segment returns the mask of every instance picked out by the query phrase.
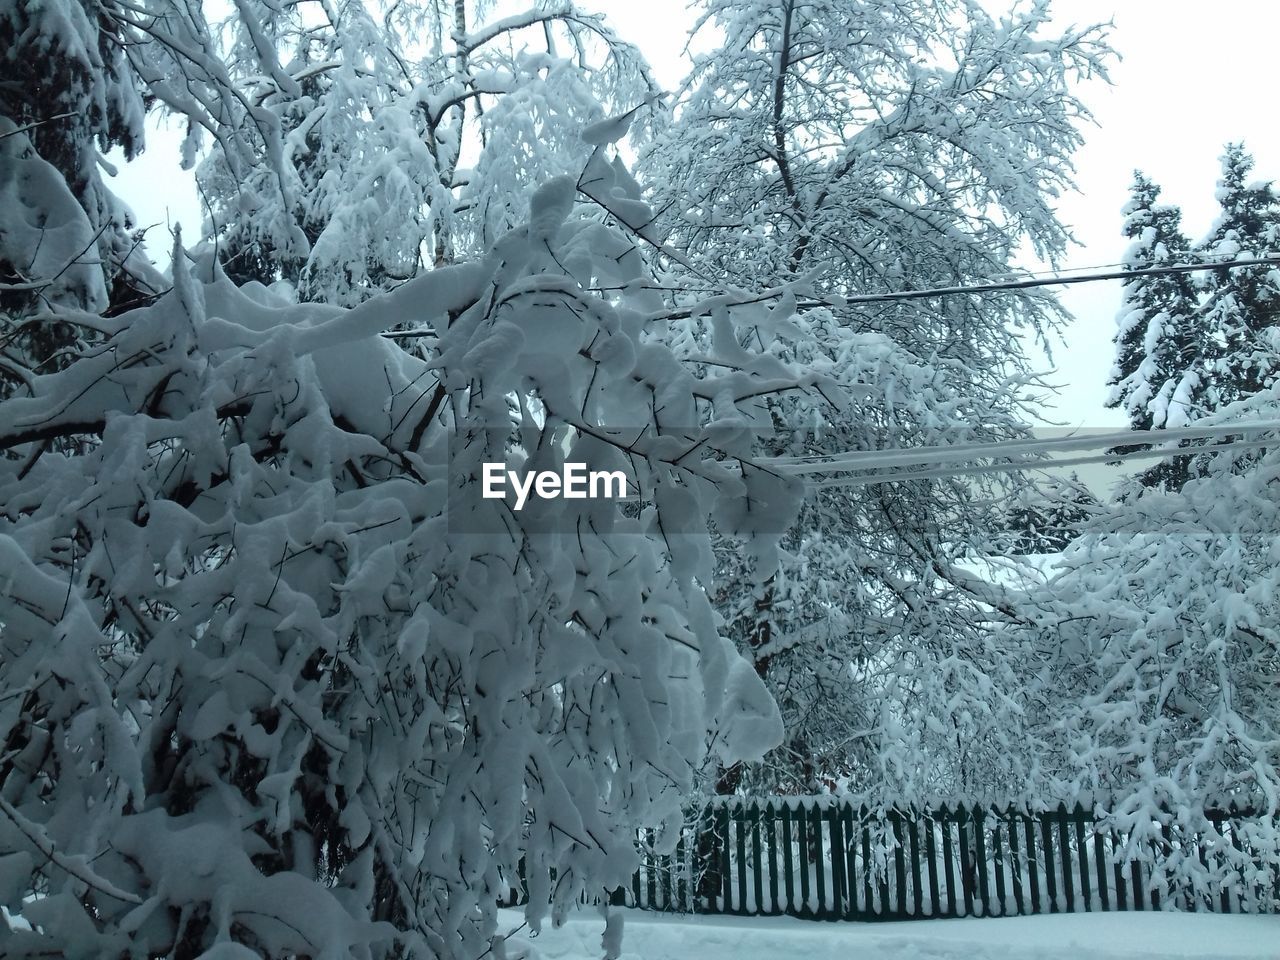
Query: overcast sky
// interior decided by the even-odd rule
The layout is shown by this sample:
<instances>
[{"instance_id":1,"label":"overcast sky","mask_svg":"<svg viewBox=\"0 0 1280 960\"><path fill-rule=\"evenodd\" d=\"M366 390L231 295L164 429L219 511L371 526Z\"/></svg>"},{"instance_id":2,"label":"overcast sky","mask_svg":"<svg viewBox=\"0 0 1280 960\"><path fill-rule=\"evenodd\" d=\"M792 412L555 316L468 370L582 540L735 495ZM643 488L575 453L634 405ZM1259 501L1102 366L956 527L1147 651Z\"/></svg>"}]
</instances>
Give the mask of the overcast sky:
<instances>
[{"instance_id":1,"label":"overcast sky","mask_svg":"<svg viewBox=\"0 0 1280 960\"><path fill-rule=\"evenodd\" d=\"M1181 0L1060 0L1054 5L1063 24L1115 21L1111 41L1123 58L1112 70L1113 87L1096 84L1085 93L1097 121L1076 159L1080 193L1064 198L1059 209L1081 244L1068 259L1071 267L1113 264L1122 257L1128 242L1121 234L1121 213L1134 167L1141 168L1164 188L1164 200L1182 206L1186 228L1195 240L1210 229L1215 210L1214 189L1223 144L1243 139L1256 158L1258 178L1280 179L1280 129L1274 97L1280 5L1270 0L1221 0L1197 5ZM1114 282L1064 287L1063 300L1076 317L1054 352L1054 381L1063 387L1056 411L1046 411L1046 419L1082 427L1124 427L1125 417L1103 408L1104 384L1111 362L1111 337L1119 301L1119 284ZM148 152L120 175L118 189L144 224L181 220L191 243L199 229L198 205L189 178L176 172L177 135L153 137ZM692 21L683 0L597 0L589 5L608 14L619 34L639 45L653 63L659 81L673 88L683 74L684 27ZM153 232L153 248L165 246Z\"/></svg>"}]
</instances>

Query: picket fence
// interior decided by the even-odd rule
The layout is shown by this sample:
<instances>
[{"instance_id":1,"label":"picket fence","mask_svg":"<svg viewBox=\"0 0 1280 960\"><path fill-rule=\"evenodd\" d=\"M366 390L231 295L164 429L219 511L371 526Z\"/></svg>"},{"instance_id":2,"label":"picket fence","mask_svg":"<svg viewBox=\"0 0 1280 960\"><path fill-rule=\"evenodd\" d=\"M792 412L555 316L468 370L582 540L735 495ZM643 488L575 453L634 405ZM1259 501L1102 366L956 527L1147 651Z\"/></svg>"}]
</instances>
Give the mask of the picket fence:
<instances>
[{"instance_id":1,"label":"picket fence","mask_svg":"<svg viewBox=\"0 0 1280 960\"><path fill-rule=\"evenodd\" d=\"M628 887L611 892L610 903L651 910L706 914L783 915L822 920L895 920L1072 912L1176 909L1223 912L1275 912L1280 901L1280 851L1249 849L1236 827L1252 815L1234 810L1206 812L1217 836L1192 835L1171 823L1142 858L1126 834L1103 825L1084 807L1037 811L1015 808L944 806L925 811L873 810L823 798L781 798L765 801L726 798L709 803L697 820L683 830L672 855L654 854L652 832L638 838L642 864ZM1229 846L1255 866L1228 874L1234 879L1214 886L1158 883L1144 867L1152 858L1193 857L1205 868L1222 864ZM523 882L508 902L523 903Z\"/></svg>"}]
</instances>

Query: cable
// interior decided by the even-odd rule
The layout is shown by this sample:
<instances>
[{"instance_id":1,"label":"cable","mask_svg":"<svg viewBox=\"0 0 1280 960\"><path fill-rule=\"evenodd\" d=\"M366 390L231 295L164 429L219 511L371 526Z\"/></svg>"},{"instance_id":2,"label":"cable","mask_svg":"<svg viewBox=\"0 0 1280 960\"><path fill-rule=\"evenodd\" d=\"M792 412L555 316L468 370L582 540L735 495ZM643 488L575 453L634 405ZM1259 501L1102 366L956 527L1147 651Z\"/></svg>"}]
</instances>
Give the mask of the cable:
<instances>
[{"instance_id":1,"label":"cable","mask_svg":"<svg viewBox=\"0 0 1280 960\"><path fill-rule=\"evenodd\" d=\"M938 445L886 450L852 451L824 455L770 458L761 462L794 476L818 473L840 473L889 467L915 466L954 460L962 461L991 456L1012 456L1050 451L1072 451L1138 444L1156 444L1187 440L1209 439L1255 431L1280 431L1280 420L1257 421L1138 431L1117 431L1089 436L1071 436L1056 438L1033 438L951 445ZM1123 455L1115 454L1104 459L1119 459Z\"/></svg>"},{"instance_id":2,"label":"cable","mask_svg":"<svg viewBox=\"0 0 1280 960\"><path fill-rule=\"evenodd\" d=\"M1255 266L1280 266L1280 256L1244 259L1212 264L1183 264L1113 271L1075 276L1056 275L1049 277L1004 282L858 295L843 298L843 303L847 305L982 293L1057 285L1064 285L1122 279L1144 276L1153 276Z\"/></svg>"},{"instance_id":3,"label":"cable","mask_svg":"<svg viewBox=\"0 0 1280 960\"><path fill-rule=\"evenodd\" d=\"M1089 264L1052 269L1025 270L997 275L989 278L989 282L999 282L1026 278L1100 271L1110 268L1124 268L1132 266L1129 262L1120 261L1107 263ZM1210 251L1189 250L1180 252L1182 257L1221 257L1229 255ZM1205 264L1215 266L1229 266L1233 261L1228 260Z\"/></svg>"},{"instance_id":4,"label":"cable","mask_svg":"<svg viewBox=\"0 0 1280 960\"><path fill-rule=\"evenodd\" d=\"M1255 266L1280 266L1280 255L1212 263L1180 264L1067 276L1060 273L1045 277L1035 277L1019 280L855 295L849 296L830 295L797 301L797 306L806 308L856 305L914 300L948 296L967 295L1059 285L1066 285L1215 270L1234 269ZM647 321L687 319L700 311L695 307L661 311L648 315ZM728 307L763 302L777 295L771 291L745 299L733 301L726 298L716 298Z\"/></svg>"},{"instance_id":5,"label":"cable","mask_svg":"<svg viewBox=\"0 0 1280 960\"><path fill-rule=\"evenodd\" d=\"M1194 456L1209 452L1280 446L1280 439L1270 439L1217 444L1172 450L1154 450L1132 451L1122 454L1105 454L1026 463L973 465L962 469L940 468L932 470L892 472L865 476L841 477L820 481L811 485L815 489L867 486L891 482L904 482L921 479L947 478L990 473L1011 472L1030 469L1049 469L1097 463L1110 463L1122 460L1160 458L1176 456Z\"/></svg>"}]
</instances>

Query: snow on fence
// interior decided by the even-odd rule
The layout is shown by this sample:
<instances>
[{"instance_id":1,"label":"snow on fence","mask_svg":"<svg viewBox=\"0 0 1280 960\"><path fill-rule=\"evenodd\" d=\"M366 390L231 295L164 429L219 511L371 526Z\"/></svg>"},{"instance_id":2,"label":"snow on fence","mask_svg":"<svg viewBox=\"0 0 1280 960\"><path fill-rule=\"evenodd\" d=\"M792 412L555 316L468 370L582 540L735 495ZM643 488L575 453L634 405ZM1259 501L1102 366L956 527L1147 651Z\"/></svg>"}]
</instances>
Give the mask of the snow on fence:
<instances>
[{"instance_id":1,"label":"snow on fence","mask_svg":"<svg viewBox=\"0 0 1280 960\"><path fill-rule=\"evenodd\" d=\"M1100 822L1081 806L1044 811L976 806L943 806L930 810L867 809L828 797L758 800L735 798L714 799L683 831L672 854L654 853L652 831L638 837L642 862L629 887L611 891L611 903L661 911L714 914L787 915L810 919L893 920L1069 912L1177 909L1222 912L1275 912L1280 904L1280 851L1252 849L1239 827L1252 818L1246 811L1206 811L1212 832L1193 833L1174 822L1156 829L1157 840L1141 842ZM523 902L523 885L512 893L510 906Z\"/></svg>"}]
</instances>

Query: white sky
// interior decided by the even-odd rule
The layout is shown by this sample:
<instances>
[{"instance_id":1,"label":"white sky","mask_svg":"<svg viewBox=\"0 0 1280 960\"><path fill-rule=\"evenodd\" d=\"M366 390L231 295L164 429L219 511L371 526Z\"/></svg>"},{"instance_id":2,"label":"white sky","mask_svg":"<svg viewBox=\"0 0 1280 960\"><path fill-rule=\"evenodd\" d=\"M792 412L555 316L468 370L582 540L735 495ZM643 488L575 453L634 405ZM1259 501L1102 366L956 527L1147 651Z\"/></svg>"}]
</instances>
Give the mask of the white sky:
<instances>
[{"instance_id":1,"label":"white sky","mask_svg":"<svg viewBox=\"0 0 1280 960\"><path fill-rule=\"evenodd\" d=\"M1183 206L1185 225L1194 240L1209 230L1214 214L1214 186L1219 172L1218 157L1226 141L1243 139L1257 160L1256 177L1280 180L1280 129L1274 97L1280 5L1272 0L1215 0L1210 4L1168 0L1057 0L1055 7L1063 24L1114 20L1112 43L1124 59L1113 66L1111 88L1098 83L1084 93L1098 124L1087 131L1087 143L1076 156L1080 193L1063 198L1059 211L1082 245L1069 256L1068 267L1114 264L1122 257L1128 241L1121 235L1121 213L1134 167L1141 168L1164 188L1163 200ZM1051 379L1063 388L1056 411L1046 411L1046 418L1068 426L1123 427L1125 417L1101 406L1112 353L1111 337L1119 301L1119 284L1114 282L1064 287L1063 301L1076 317L1053 352L1056 368ZM177 171L177 127L173 134L153 136L151 149L122 172L116 187L144 224L178 220L184 224L189 244L199 230L199 206L188 176ZM637 44L651 60L660 83L674 88L684 71L680 54L691 17L683 0L595 0L585 5L607 13L619 35ZM153 255L163 256L164 239L152 232ZM998 0L983 0L989 8L1000 9Z\"/></svg>"}]
</instances>

